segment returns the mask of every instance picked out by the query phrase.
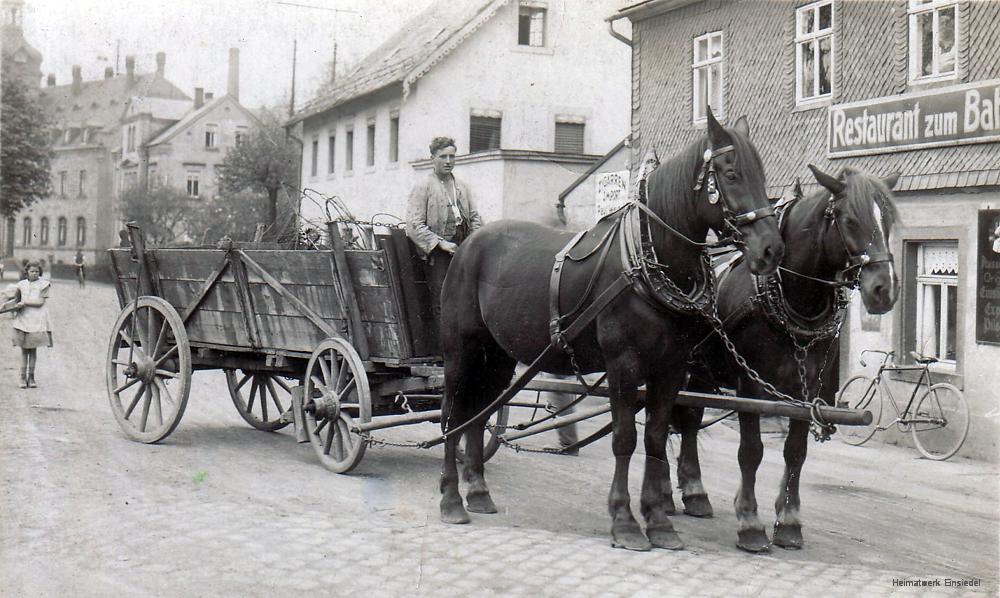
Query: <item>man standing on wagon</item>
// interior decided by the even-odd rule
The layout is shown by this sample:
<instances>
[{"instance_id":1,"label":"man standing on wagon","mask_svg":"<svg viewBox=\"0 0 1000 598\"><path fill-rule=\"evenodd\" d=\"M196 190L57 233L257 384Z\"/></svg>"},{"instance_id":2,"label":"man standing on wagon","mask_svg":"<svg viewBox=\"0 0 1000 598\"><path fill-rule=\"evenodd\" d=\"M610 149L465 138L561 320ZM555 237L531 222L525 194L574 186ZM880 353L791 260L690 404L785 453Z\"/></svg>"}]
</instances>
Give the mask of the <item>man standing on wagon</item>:
<instances>
[{"instance_id":1,"label":"man standing on wagon","mask_svg":"<svg viewBox=\"0 0 1000 598\"><path fill-rule=\"evenodd\" d=\"M452 172L455 164L456 146L454 139L447 137L435 137L429 146L433 162L433 172L415 184L410 193L406 218L406 232L428 264L427 275L435 315L440 315L440 297L444 279L452 257L459 244L483 225L473 200L468 185L456 179Z\"/></svg>"}]
</instances>

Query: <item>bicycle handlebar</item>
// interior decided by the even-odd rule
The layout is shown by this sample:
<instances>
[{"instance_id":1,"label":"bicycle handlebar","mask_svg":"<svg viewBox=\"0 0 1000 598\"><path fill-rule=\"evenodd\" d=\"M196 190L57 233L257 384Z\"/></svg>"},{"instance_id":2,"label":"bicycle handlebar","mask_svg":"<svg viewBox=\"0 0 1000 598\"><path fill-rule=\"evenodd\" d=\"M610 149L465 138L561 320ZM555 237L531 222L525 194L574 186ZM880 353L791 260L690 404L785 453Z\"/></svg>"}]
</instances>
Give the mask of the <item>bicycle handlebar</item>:
<instances>
[{"instance_id":1,"label":"bicycle handlebar","mask_svg":"<svg viewBox=\"0 0 1000 598\"><path fill-rule=\"evenodd\" d=\"M864 361L864 357L865 353L873 353L882 354L884 357L883 361L883 365L887 364L890 360L895 354L894 350L887 351L870 349L868 350L862 350L860 358L860 362L863 367L867 367L867 363Z\"/></svg>"}]
</instances>

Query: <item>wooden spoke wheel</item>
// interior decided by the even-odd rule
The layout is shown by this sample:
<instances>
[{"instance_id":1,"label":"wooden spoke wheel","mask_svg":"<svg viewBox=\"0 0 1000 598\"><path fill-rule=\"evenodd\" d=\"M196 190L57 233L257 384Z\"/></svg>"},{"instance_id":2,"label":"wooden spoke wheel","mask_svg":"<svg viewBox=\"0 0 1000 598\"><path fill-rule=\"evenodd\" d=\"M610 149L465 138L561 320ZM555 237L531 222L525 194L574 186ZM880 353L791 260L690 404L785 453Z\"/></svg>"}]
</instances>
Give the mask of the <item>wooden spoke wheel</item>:
<instances>
[{"instance_id":1,"label":"wooden spoke wheel","mask_svg":"<svg viewBox=\"0 0 1000 598\"><path fill-rule=\"evenodd\" d=\"M309 360L304 381L303 415L308 438L322 464L328 469L337 473L348 473L362 460L367 444L361 436L351 431L351 427L359 423L371 421L371 397L369 385L363 363L354 348L342 338L328 338L320 343Z\"/></svg>"},{"instance_id":2,"label":"wooden spoke wheel","mask_svg":"<svg viewBox=\"0 0 1000 598\"><path fill-rule=\"evenodd\" d=\"M115 323L109 345L107 364L107 387L111 409L123 432L133 440L146 443L154 443L164 439L174 430L182 418L189 395L192 368L190 347L183 322L173 307L163 299L153 296L139 297L137 305L129 305L121 313Z\"/></svg>"},{"instance_id":3,"label":"wooden spoke wheel","mask_svg":"<svg viewBox=\"0 0 1000 598\"><path fill-rule=\"evenodd\" d=\"M483 459L484 463L489 460L496 454L500 447L501 443L499 437L506 431L505 427L508 421L509 413L509 407L505 404L492 414L488 421L488 426L484 432L484 440ZM457 457L460 462L465 462L465 449L466 439L464 433L458 445Z\"/></svg>"},{"instance_id":4,"label":"wooden spoke wheel","mask_svg":"<svg viewBox=\"0 0 1000 598\"><path fill-rule=\"evenodd\" d=\"M290 421L282 421L281 416L291 404L291 386L280 376L274 373L226 369L225 373L230 395L237 410L243 419L254 428L264 431L276 431L288 425Z\"/></svg>"}]
</instances>

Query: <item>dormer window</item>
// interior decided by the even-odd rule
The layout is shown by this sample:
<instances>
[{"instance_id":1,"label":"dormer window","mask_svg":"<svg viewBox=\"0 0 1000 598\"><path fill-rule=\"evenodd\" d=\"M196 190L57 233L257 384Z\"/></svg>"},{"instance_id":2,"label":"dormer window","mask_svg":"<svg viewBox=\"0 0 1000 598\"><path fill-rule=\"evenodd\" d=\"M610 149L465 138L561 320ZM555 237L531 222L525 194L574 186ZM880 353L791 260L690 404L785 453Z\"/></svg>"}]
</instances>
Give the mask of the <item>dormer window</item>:
<instances>
[{"instance_id":1,"label":"dormer window","mask_svg":"<svg viewBox=\"0 0 1000 598\"><path fill-rule=\"evenodd\" d=\"M545 47L545 36L547 7L544 2L522 0L519 5L518 22L518 45L534 47Z\"/></svg>"}]
</instances>

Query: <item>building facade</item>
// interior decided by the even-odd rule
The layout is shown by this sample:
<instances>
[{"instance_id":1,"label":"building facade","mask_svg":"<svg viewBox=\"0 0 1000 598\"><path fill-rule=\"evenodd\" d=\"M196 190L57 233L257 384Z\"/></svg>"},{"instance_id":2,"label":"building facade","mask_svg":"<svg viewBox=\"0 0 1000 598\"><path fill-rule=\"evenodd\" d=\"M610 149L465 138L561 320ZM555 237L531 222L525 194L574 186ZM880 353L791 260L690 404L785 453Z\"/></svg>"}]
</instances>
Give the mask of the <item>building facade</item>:
<instances>
[{"instance_id":1,"label":"building facade","mask_svg":"<svg viewBox=\"0 0 1000 598\"><path fill-rule=\"evenodd\" d=\"M117 77L108 66L102 79L83 81L81 67L73 67L71 83L58 86L54 75L49 75L45 86L40 91L40 100L48 112L52 122L52 195L31 205L14 217L13 256L17 259L43 259L49 264L72 264L77 251L81 251L89 264L104 263L106 248L117 245L120 222L116 197L114 155L119 143L122 117L131 99L137 97L190 104L190 99L164 77L165 54L158 53L156 72L137 74L134 57L126 57L126 74Z\"/></svg>"},{"instance_id":2,"label":"building facade","mask_svg":"<svg viewBox=\"0 0 1000 598\"><path fill-rule=\"evenodd\" d=\"M670 155L702 133L705 102L730 122L747 114L753 139L764 159L771 196L789 195L796 179L813 183L806 166L810 162L831 173L850 166L877 175L902 174L894 191L901 218L892 234L892 248L902 293L894 309L884 316L868 316L855 300L841 340L841 382L865 370L858 362L863 349L895 350L898 363L913 363L912 351L940 359L931 367L936 381L949 381L963 390L971 409L970 435L960 455L997 460L1000 401L1000 333L1000 254L991 252L1000 228L1000 68L1000 3L947 0L747 2L655 0L626 6L608 20L632 22L633 90L632 133L634 158L655 147L660 156ZM899 401L909 398L913 383L909 377L892 377L891 384ZM908 437L891 430L883 436L894 442L909 442Z\"/></svg>"},{"instance_id":3,"label":"building facade","mask_svg":"<svg viewBox=\"0 0 1000 598\"><path fill-rule=\"evenodd\" d=\"M409 189L417 178L430 173L429 144L433 136L453 136L458 144L456 175L469 182L485 220L514 216L560 227L556 209L557 195L628 134L628 49L605 34L602 17L618 4L608 0L556 1L477 0L461 3L436 2L396 33L334 87L305 106L290 121L303 142L302 185L341 198L357 217L367 218L382 212L402 217ZM319 216L318 207L306 202L303 216Z\"/></svg>"}]
</instances>

